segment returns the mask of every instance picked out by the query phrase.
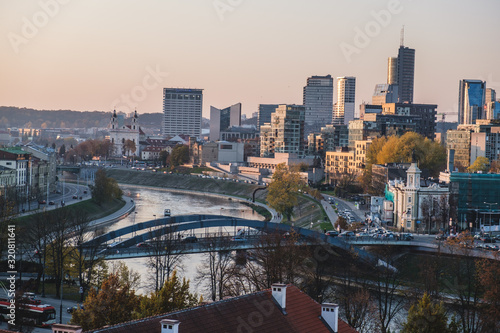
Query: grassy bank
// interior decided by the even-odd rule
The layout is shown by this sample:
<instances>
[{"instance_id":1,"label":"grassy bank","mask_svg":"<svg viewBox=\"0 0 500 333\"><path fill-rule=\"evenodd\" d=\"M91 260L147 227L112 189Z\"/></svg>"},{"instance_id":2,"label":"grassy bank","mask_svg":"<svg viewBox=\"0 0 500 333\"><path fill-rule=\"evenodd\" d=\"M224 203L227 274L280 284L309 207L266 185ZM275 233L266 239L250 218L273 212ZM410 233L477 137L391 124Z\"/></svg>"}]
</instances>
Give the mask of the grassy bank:
<instances>
[{"instance_id":1,"label":"grassy bank","mask_svg":"<svg viewBox=\"0 0 500 333\"><path fill-rule=\"evenodd\" d=\"M108 203L104 203L98 206L93 200L89 199L89 200L82 201L77 203L65 206L64 208L72 213L84 214L88 216L90 220L99 219L112 214L120 209L125 205L125 201L121 199L115 199ZM34 214L23 216L13 220L21 224L25 224L29 225L34 218L35 212Z\"/></svg>"}]
</instances>

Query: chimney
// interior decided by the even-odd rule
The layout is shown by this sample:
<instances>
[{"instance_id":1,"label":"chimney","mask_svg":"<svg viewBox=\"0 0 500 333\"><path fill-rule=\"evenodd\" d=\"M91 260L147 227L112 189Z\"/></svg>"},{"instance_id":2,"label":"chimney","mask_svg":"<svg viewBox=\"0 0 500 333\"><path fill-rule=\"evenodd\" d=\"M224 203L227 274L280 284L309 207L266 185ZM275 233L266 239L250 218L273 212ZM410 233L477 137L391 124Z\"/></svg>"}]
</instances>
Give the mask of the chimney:
<instances>
[{"instance_id":1,"label":"chimney","mask_svg":"<svg viewBox=\"0 0 500 333\"><path fill-rule=\"evenodd\" d=\"M333 332L337 333L338 331L338 308L339 308L337 304L328 303L324 303L322 304L321 305L321 315L322 319L326 322L327 325Z\"/></svg>"},{"instance_id":2,"label":"chimney","mask_svg":"<svg viewBox=\"0 0 500 333\"><path fill-rule=\"evenodd\" d=\"M285 312L286 306L286 284L282 284L276 283L272 285L272 295L274 299L278 304L281 308L283 312Z\"/></svg>"},{"instance_id":3,"label":"chimney","mask_svg":"<svg viewBox=\"0 0 500 333\"><path fill-rule=\"evenodd\" d=\"M166 319L164 319L160 321L161 329L161 333L179 333L179 329L180 321L176 320Z\"/></svg>"}]
</instances>

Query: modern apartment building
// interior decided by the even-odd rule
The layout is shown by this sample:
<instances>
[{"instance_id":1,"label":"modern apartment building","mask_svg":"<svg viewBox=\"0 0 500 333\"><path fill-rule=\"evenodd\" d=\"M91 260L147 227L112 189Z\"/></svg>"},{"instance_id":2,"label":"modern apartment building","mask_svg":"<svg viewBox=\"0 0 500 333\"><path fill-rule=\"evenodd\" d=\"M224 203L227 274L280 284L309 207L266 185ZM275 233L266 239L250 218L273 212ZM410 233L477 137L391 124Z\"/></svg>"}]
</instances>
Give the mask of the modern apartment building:
<instances>
[{"instance_id":1,"label":"modern apartment building","mask_svg":"<svg viewBox=\"0 0 500 333\"><path fill-rule=\"evenodd\" d=\"M241 103L238 103L224 109L219 109L211 106L210 111L210 135L209 137L210 141L217 141L221 140L221 132L227 131L230 127L235 126L241 126Z\"/></svg>"},{"instance_id":2,"label":"modern apartment building","mask_svg":"<svg viewBox=\"0 0 500 333\"><path fill-rule=\"evenodd\" d=\"M166 137L182 134L199 137L201 136L202 103L203 103L203 89L175 88L164 88L163 112L164 112L162 128L162 135Z\"/></svg>"},{"instance_id":3,"label":"modern apartment building","mask_svg":"<svg viewBox=\"0 0 500 333\"><path fill-rule=\"evenodd\" d=\"M333 117L331 122L335 125L347 124L355 118L355 97L356 77L337 77L337 103L335 104Z\"/></svg>"},{"instance_id":4,"label":"modern apartment building","mask_svg":"<svg viewBox=\"0 0 500 333\"><path fill-rule=\"evenodd\" d=\"M486 81L465 79L464 80L460 80L459 85L458 120L460 124L475 124L477 119L487 119L484 111L486 87Z\"/></svg>"},{"instance_id":5,"label":"modern apartment building","mask_svg":"<svg viewBox=\"0 0 500 333\"><path fill-rule=\"evenodd\" d=\"M303 104L305 108L305 124L307 128L306 135L312 132L318 132L323 125L331 123L333 108L333 79L331 75L327 75L325 76L312 76L307 79L307 84L303 89Z\"/></svg>"},{"instance_id":6,"label":"modern apartment building","mask_svg":"<svg viewBox=\"0 0 500 333\"><path fill-rule=\"evenodd\" d=\"M272 114L270 123L261 126L261 157L272 157L276 153L288 153L297 154L298 157L303 157L305 154L304 127L305 107L298 105L288 105L284 104L279 106L276 110L276 112Z\"/></svg>"},{"instance_id":7,"label":"modern apartment building","mask_svg":"<svg viewBox=\"0 0 500 333\"><path fill-rule=\"evenodd\" d=\"M261 131L260 130L261 126L265 124L266 123L270 123L271 119L271 114L274 113L279 106L279 104L259 104L259 109L257 119L258 117L257 124L257 130Z\"/></svg>"}]
</instances>

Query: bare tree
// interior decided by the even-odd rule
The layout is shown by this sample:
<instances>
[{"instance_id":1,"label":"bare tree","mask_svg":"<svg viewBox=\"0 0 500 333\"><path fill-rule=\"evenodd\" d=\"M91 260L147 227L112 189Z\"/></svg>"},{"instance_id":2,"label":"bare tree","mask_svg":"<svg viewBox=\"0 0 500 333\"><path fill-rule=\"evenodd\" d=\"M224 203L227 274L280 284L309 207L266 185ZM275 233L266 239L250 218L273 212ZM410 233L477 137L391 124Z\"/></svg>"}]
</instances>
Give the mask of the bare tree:
<instances>
[{"instance_id":1,"label":"bare tree","mask_svg":"<svg viewBox=\"0 0 500 333\"><path fill-rule=\"evenodd\" d=\"M176 232L177 229L175 225L171 224L166 228L150 230L150 235L151 241L147 243L150 245L149 250L150 255L148 259L148 265L152 272L154 283L155 291L157 291L164 285L165 281L169 280L172 273L182 262L182 258L180 238Z\"/></svg>"},{"instance_id":2,"label":"bare tree","mask_svg":"<svg viewBox=\"0 0 500 333\"><path fill-rule=\"evenodd\" d=\"M405 306L405 297L400 293L401 281L400 273L393 265L394 263L392 259L393 254L391 249L385 248L380 251L381 256L379 260L379 267L375 270L374 293L374 297L377 310L378 324L381 333L385 333L390 332L389 327L391 323L400 311Z\"/></svg>"},{"instance_id":3,"label":"bare tree","mask_svg":"<svg viewBox=\"0 0 500 333\"><path fill-rule=\"evenodd\" d=\"M198 283L205 283L211 299L212 301L221 300L225 296L230 295L229 281L231 277L233 264L232 250L234 249L234 245L229 237L225 237L221 235L212 235L215 237L208 237L205 241L205 248L207 252L204 255L205 258L204 263L198 270L197 278Z\"/></svg>"}]
</instances>

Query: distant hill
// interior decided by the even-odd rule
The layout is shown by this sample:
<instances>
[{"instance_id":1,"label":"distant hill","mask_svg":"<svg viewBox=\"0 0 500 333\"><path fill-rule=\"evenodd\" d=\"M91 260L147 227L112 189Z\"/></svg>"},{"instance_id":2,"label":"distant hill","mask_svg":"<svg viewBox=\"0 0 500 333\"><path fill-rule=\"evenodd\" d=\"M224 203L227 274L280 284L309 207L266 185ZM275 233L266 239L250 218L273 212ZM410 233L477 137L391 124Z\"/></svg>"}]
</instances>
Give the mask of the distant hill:
<instances>
[{"instance_id":1,"label":"distant hill","mask_svg":"<svg viewBox=\"0 0 500 333\"><path fill-rule=\"evenodd\" d=\"M112 113L100 111L82 111L60 110L37 110L28 108L24 108L0 106L0 128L24 127L39 128L79 128L106 127L109 123ZM150 127L159 128L162 120L162 113L149 113L145 114L140 114L140 123L142 127Z\"/></svg>"},{"instance_id":2,"label":"distant hill","mask_svg":"<svg viewBox=\"0 0 500 333\"><path fill-rule=\"evenodd\" d=\"M50 110L38 110L27 108L0 106L0 128L78 128L107 127L110 121L112 114L111 112L95 111ZM163 113L147 113L143 114L139 114L139 122L141 127L146 128L160 129L163 118ZM249 118L241 124L247 124L256 125L257 118ZM210 128L209 119L202 118L202 128Z\"/></svg>"}]
</instances>

